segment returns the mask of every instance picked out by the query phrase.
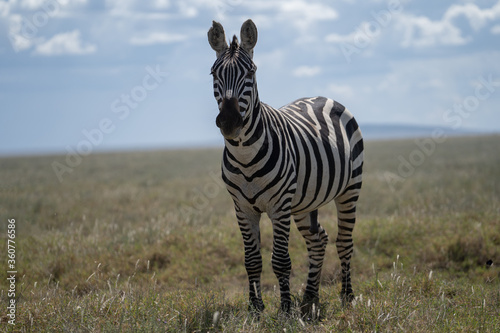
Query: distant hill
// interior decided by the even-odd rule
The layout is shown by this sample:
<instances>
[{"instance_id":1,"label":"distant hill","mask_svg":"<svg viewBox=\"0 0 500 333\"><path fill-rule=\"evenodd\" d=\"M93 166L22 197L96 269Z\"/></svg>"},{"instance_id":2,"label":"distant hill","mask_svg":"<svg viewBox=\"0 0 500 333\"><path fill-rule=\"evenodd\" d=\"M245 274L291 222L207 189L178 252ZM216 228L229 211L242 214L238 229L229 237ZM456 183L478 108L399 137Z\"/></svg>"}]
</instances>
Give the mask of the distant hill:
<instances>
[{"instance_id":1,"label":"distant hill","mask_svg":"<svg viewBox=\"0 0 500 333\"><path fill-rule=\"evenodd\" d=\"M422 137L429 137L433 135L434 131L441 129L446 136L458 136L480 134L485 134L484 132L480 131L458 129L456 130L449 128L434 126L419 126L395 124L383 125L385 124L360 124L360 126L363 136L366 140L375 140L400 139Z\"/></svg>"}]
</instances>

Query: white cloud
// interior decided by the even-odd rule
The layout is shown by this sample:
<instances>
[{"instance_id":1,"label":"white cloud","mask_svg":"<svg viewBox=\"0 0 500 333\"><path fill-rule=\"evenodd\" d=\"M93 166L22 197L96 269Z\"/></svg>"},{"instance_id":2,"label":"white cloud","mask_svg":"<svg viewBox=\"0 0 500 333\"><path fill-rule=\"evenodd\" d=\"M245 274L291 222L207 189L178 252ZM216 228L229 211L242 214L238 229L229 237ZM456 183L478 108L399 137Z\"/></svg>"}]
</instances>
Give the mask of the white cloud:
<instances>
[{"instance_id":1,"label":"white cloud","mask_svg":"<svg viewBox=\"0 0 500 333\"><path fill-rule=\"evenodd\" d=\"M73 30L73 31L57 34L50 39L36 46L35 51L36 54L47 56L62 55L66 54L75 55L79 55L90 54L95 52L97 48L95 45L86 43L85 45L81 39L79 30Z\"/></svg>"},{"instance_id":2,"label":"white cloud","mask_svg":"<svg viewBox=\"0 0 500 333\"><path fill-rule=\"evenodd\" d=\"M353 42L356 32L352 32L352 33L345 35L343 35L335 33L330 34L325 37L325 41L327 42L339 44L343 43L352 42Z\"/></svg>"},{"instance_id":3,"label":"white cloud","mask_svg":"<svg viewBox=\"0 0 500 333\"><path fill-rule=\"evenodd\" d=\"M106 4L107 10L110 16L137 20L143 20L147 21L154 20L166 20L171 18L180 19L197 17L199 13L198 9L209 6L210 4L209 0L199 1L201 0L186 0L182 1L158 0L150 1L128 0L106 0ZM223 1L221 0L211 0L214 1Z\"/></svg>"},{"instance_id":4,"label":"white cloud","mask_svg":"<svg viewBox=\"0 0 500 333\"><path fill-rule=\"evenodd\" d=\"M21 0L20 3L21 7L30 10L35 10L40 8L44 2L47 2L44 0Z\"/></svg>"},{"instance_id":5,"label":"white cloud","mask_svg":"<svg viewBox=\"0 0 500 333\"><path fill-rule=\"evenodd\" d=\"M31 30L26 30L26 27L23 31L22 21L23 23L23 16L16 14L12 14L7 18L9 30L8 37L12 47L16 52L22 51L28 49L33 45L36 34Z\"/></svg>"},{"instance_id":6,"label":"white cloud","mask_svg":"<svg viewBox=\"0 0 500 333\"><path fill-rule=\"evenodd\" d=\"M9 34L9 39L11 43L12 48L17 52L26 50L32 47L33 43L33 40L26 38L21 35L17 34Z\"/></svg>"},{"instance_id":7,"label":"white cloud","mask_svg":"<svg viewBox=\"0 0 500 333\"><path fill-rule=\"evenodd\" d=\"M189 38L185 35L179 34L173 34L157 32L153 32L146 36L135 36L130 39L130 44L140 46L144 46L158 44L165 44L183 41Z\"/></svg>"},{"instance_id":8,"label":"white cloud","mask_svg":"<svg viewBox=\"0 0 500 333\"><path fill-rule=\"evenodd\" d=\"M43 54L46 50L47 45L41 46L41 44L47 44L41 35L48 24L62 17L67 17L73 15L81 4L85 4L87 0L51 0L20 0L22 1L0 2L0 17L4 17L7 24L8 30L7 36L14 51L17 52L27 50L37 45L41 47L41 51L36 53Z\"/></svg>"},{"instance_id":9,"label":"white cloud","mask_svg":"<svg viewBox=\"0 0 500 333\"><path fill-rule=\"evenodd\" d=\"M40 28L46 25L51 19L55 18L75 16L81 14L82 6L86 5L88 0L19 0L15 1L0 1L0 17L4 17L10 20L13 15L22 15L25 21L29 22L30 27L33 31L35 28Z\"/></svg>"},{"instance_id":10,"label":"white cloud","mask_svg":"<svg viewBox=\"0 0 500 333\"><path fill-rule=\"evenodd\" d=\"M313 3L305 1L299 0L293 0L289 1L284 1L280 2L279 10L285 15L290 16L296 17L299 21L303 20L308 22L312 21L321 20L332 20L338 18L338 14L335 10L328 6L324 4L320 3Z\"/></svg>"},{"instance_id":11,"label":"white cloud","mask_svg":"<svg viewBox=\"0 0 500 333\"><path fill-rule=\"evenodd\" d=\"M301 30L307 29L312 24L318 21L331 20L337 19L339 15L335 9L324 3L301 0L282 0L276 1L260 0L245 3L248 9L254 12L265 13L268 17L268 19L275 20L285 21L289 22L297 28Z\"/></svg>"},{"instance_id":12,"label":"white cloud","mask_svg":"<svg viewBox=\"0 0 500 333\"><path fill-rule=\"evenodd\" d=\"M385 29L374 21L363 21L354 31L346 35L343 35L335 33L330 34L325 37L326 42L342 44L340 43L346 43L355 44L357 47L362 48L374 43L382 34L382 29Z\"/></svg>"},{"instance_id":13,"label":"white cloud","mask_svg":"<svg viewBox=\"0 0 500 333\"><path fill-rule=\"evenodd\" d=\"M493 7L485 9L480 9L477 5L473 3L469 3L462 5L452 5L446 12L443 17L445 21L450 21L459 16L464 16L468 19L469 23L474 30L478 30L482 28L487 22L500 18L500 0Z\"/></svg>"},{"instance_id":14,"label":"white cloud","mask_svg":"<svg viewBox=\"0 0 500 333\"><path fill-rule=\"evenodd\" d=\"M185 2L179 2L178 6L180 15L181 15L186 18L194 18L198 16L199 11L197 6L191 5Z\"/></svg>"},{"instance_id":15,"label":"white cloud","mask_svg":"<svg viewBox=\"0 0 500 333\"><path fill-rule=\"evenodd\" d=\"M491 21L500 18L500 1L490 8L481 9L476 4L471 3L451 5L438 20L433 20L426 16L422 15L415 15L408 12L399 13L396 15L390 15L391 28L400 40L400 46L405 47L422 48L443 45L463 45L468 43L472 40L472 36L464 36L458 24L457 19L463 17L475 31L479 30ZM388 28L388 25L382 25L378 19L370 21L364 21L352 32L344 35L336 33L327 34L324 41L336 44L346 44L353 45L358 49L363 49L377 41L384 33L383 29Z\"/></svg>"},{"instance_id":16,"label":"white cloud","mask_svg":"<svg viewBox=\"0 0 500 333\"><path fill-rule=\"evenodd\" d=\"M57 11L65 7L74 7L82 5L87 3L87 0L22 0L17 2L18 6L23 9L33 11L50 12Z\"/></svg>"},{"instance_id":17,"label":"white cloud","mask_svg":"<svg viewBox=\"0 0 500 333\"><path fill-rule=\"evenodd\" d=\"M419 48L424 47L428 47L438 45L462 45L467 43L469 39L463 37L459 28L453 25L451 21L446 20L438 21L433 21L424 16L414 16L404 14L400 16L397 26L403 33L403 38L401 42L401 46L406 47L415 47Z\"/></svg>"},{"instance_id":18,"label":"white cloud","mask_svg":"<svg viewBox=\"0 0 500 333\"><path fill-rule=\"evenodd\" d=\"M312 77L318 75L321 71L321 67L317 66L301 66L299 67L298 67L292 72L293 76L301 78L304 77Z\"/></svg>"},{"instance_id":19,"label":"white cloud","mask_svg":"<svg viewBox=\"0 0 500 333\"><path fill-rule=\"evenodd\" d=\"M0 17L8 17L8 16L10 12L10 4L11 3L2 1L1 3L0 1Z\"/></svg>"},{"instance_id":20,"label":"white cloud","mask_svg":"<svg viewBox=\"0 0 500 333\"><path fill-rule=\"evenodd\" d=\"M462 36L462 32L458 26L454 23L455 19L464 16L472 28L477 31L482 28L489 22L500 18L500 1L490 8L481 9L475 3L469 3L457 5L453 5L448 8L440 20L432 20L425 16L417 16L406 14L401 15L398 20L397 29L403 32L403 38L401 44L404 47L428 47L438 45L462 45L470 42L473 38Z\"/></svg>"},{"instance_id":21,"label":"white cloud","mask_svg":"<svg viewBox=\"0 0 500 333\"><path fill-rule=\"evenodd\" d=\"M496 25L492 27L490 31L491 33L496 35L500 35L500 25Z\"/></svg>"},{"instance_id":22,"label":"white cloud","mask_svg":"<svg viewBox=\"0 0 500 333\"><path fill-rule=\"evenodd\" d=\"M132 15L134 11L133 4L134 6L134 1L132 0L106 0L106 6L109 11L109 14L112 16L124 17L128 17Z\"/></svg>"},{"instance_id":23,"label":"white cloud","mask_svg":"<svg viewBox=\"0 0 500 333\"><path fill-rule=\"evenodd\" d=\"M166 8L170 7L170 0L156 0L153 2L153 6L158 9L168 9Z\"/></svg>"}]
</instances>

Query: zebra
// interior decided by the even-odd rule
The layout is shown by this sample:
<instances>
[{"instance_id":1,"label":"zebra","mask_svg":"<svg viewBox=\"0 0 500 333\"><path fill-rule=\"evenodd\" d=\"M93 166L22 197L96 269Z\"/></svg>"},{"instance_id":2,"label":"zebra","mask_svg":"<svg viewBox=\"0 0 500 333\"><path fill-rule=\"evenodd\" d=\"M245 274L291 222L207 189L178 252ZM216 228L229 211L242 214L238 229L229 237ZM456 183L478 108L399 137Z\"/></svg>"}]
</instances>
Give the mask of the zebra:
<instances>
[{"instance_id":1,"label":"zebra","mask_svg":"<svg viewBox=\"0 0 500 333\"><path fill-rule=\"evenodd\" d=\"M237 220L244 243L244 260L249 282L249 310L258 314L264 310L260 280L262 268L260 229L260 216L266 212L272 223L273 235L272 268L278 280L280 292L280 310L289 314L292 306L289 281L291 269L291 262L288 250L290 226L292 217L307 246L309 265L307 283L300 306L306 312L319 305L319 292L320 278L328 235L318 221L318 208L333 200L337 207L338 230L336 245L341 264L341 294L342 304L348 304L355 298L351 284L350 263L353 252L352 234L356 217L356 207L362 183L363 151L363 139L358 124L350 112L340 103L324 97L302 98L280 108L276 109L260 101L256 81L256 66L253 61L253 50L257 41L257 28L251 19L243 23L240 33L241 45L235 35L228 46L222 25L214 21L208 32L208 40L217 57L212 69L214 96L218 104L219 113L216 118L216 124L224 138L225 146L222 159L222 178L233 201Z\"/></svg>"}]
</instances>

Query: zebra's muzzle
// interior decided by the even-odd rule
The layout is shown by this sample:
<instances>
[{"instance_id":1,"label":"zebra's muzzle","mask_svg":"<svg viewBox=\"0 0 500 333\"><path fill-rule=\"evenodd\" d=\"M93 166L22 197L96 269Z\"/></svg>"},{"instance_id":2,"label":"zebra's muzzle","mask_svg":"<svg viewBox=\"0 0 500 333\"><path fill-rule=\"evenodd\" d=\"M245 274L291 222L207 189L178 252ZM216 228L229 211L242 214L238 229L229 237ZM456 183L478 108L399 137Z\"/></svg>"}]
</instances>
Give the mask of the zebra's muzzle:
<instances>
[{"instance_id":1,"label":"zebra's muzzle","mask_svg":"<svg viewBox=\"0 0 500 333\"><path fill-rule=\"evenodd\" d=\"M234 139L239 135L241 128L243 124L243 120L240 112L240 108L238 103L238 99L233 97L229 99L225 98L222 102L219 114L216 119L216 124L220 129L223 136L227 139Z\"/></svg>"}]
</instances>

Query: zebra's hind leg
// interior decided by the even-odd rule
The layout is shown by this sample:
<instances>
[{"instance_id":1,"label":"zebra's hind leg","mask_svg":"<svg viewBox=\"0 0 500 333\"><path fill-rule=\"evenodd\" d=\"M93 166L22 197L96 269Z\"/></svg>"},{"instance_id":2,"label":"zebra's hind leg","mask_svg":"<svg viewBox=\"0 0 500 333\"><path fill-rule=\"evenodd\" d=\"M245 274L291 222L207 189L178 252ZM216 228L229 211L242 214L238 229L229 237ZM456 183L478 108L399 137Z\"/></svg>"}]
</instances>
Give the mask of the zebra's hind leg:
<instances>
[{"instance_id":1,"label":"zebra's hind leg","mask_svg":"<svg viewBox=\"0 0 500 333\"><path fill-rule=\"evenodd\" d=\"M320 287L321 274L326 247L328 243L328 236L326 232L317 220L317 210L313 211L313 212L294 217L298 230L305 239L308 252L309 262L309 270L306 288L301 305L302 314L311 318L315 318L316 314L312 313L313 308L318 310L319 302L319 285Z\"/></svg>"},{"instance_id":2,"label":"zebra's hind leg","mask_svg":"<svg viewBox=\"0 0 500 333\"><path fill-rule=\"evenodd\" d=\"M358 197L357 193L348 192L335 200L337 208L338 224L338 233L336 241L336 245L341 265L342 273L341 271L342 284L341 295L342 303L344 306L350 303L354 298L354 293L352 287L351 280L350 263L353 252L353 244L352 235L356 219L356 205Z\"/></svg>"},{"instance_id":3,"label":"zebra's hind leg","mask_svg":"<svg viewBox=\"0 0 500 333\"><path fill-rule=\"evenodd\" d=\"M258 314L263 311L265 307L262 300L261 289L262 260L260 246L260 229L259 225L260 215L243 216L241 212L237 212L238 222L243 239L245 254L245 267L247 272L249 283L249 311Z\"/></svg>"}]
</instances>

